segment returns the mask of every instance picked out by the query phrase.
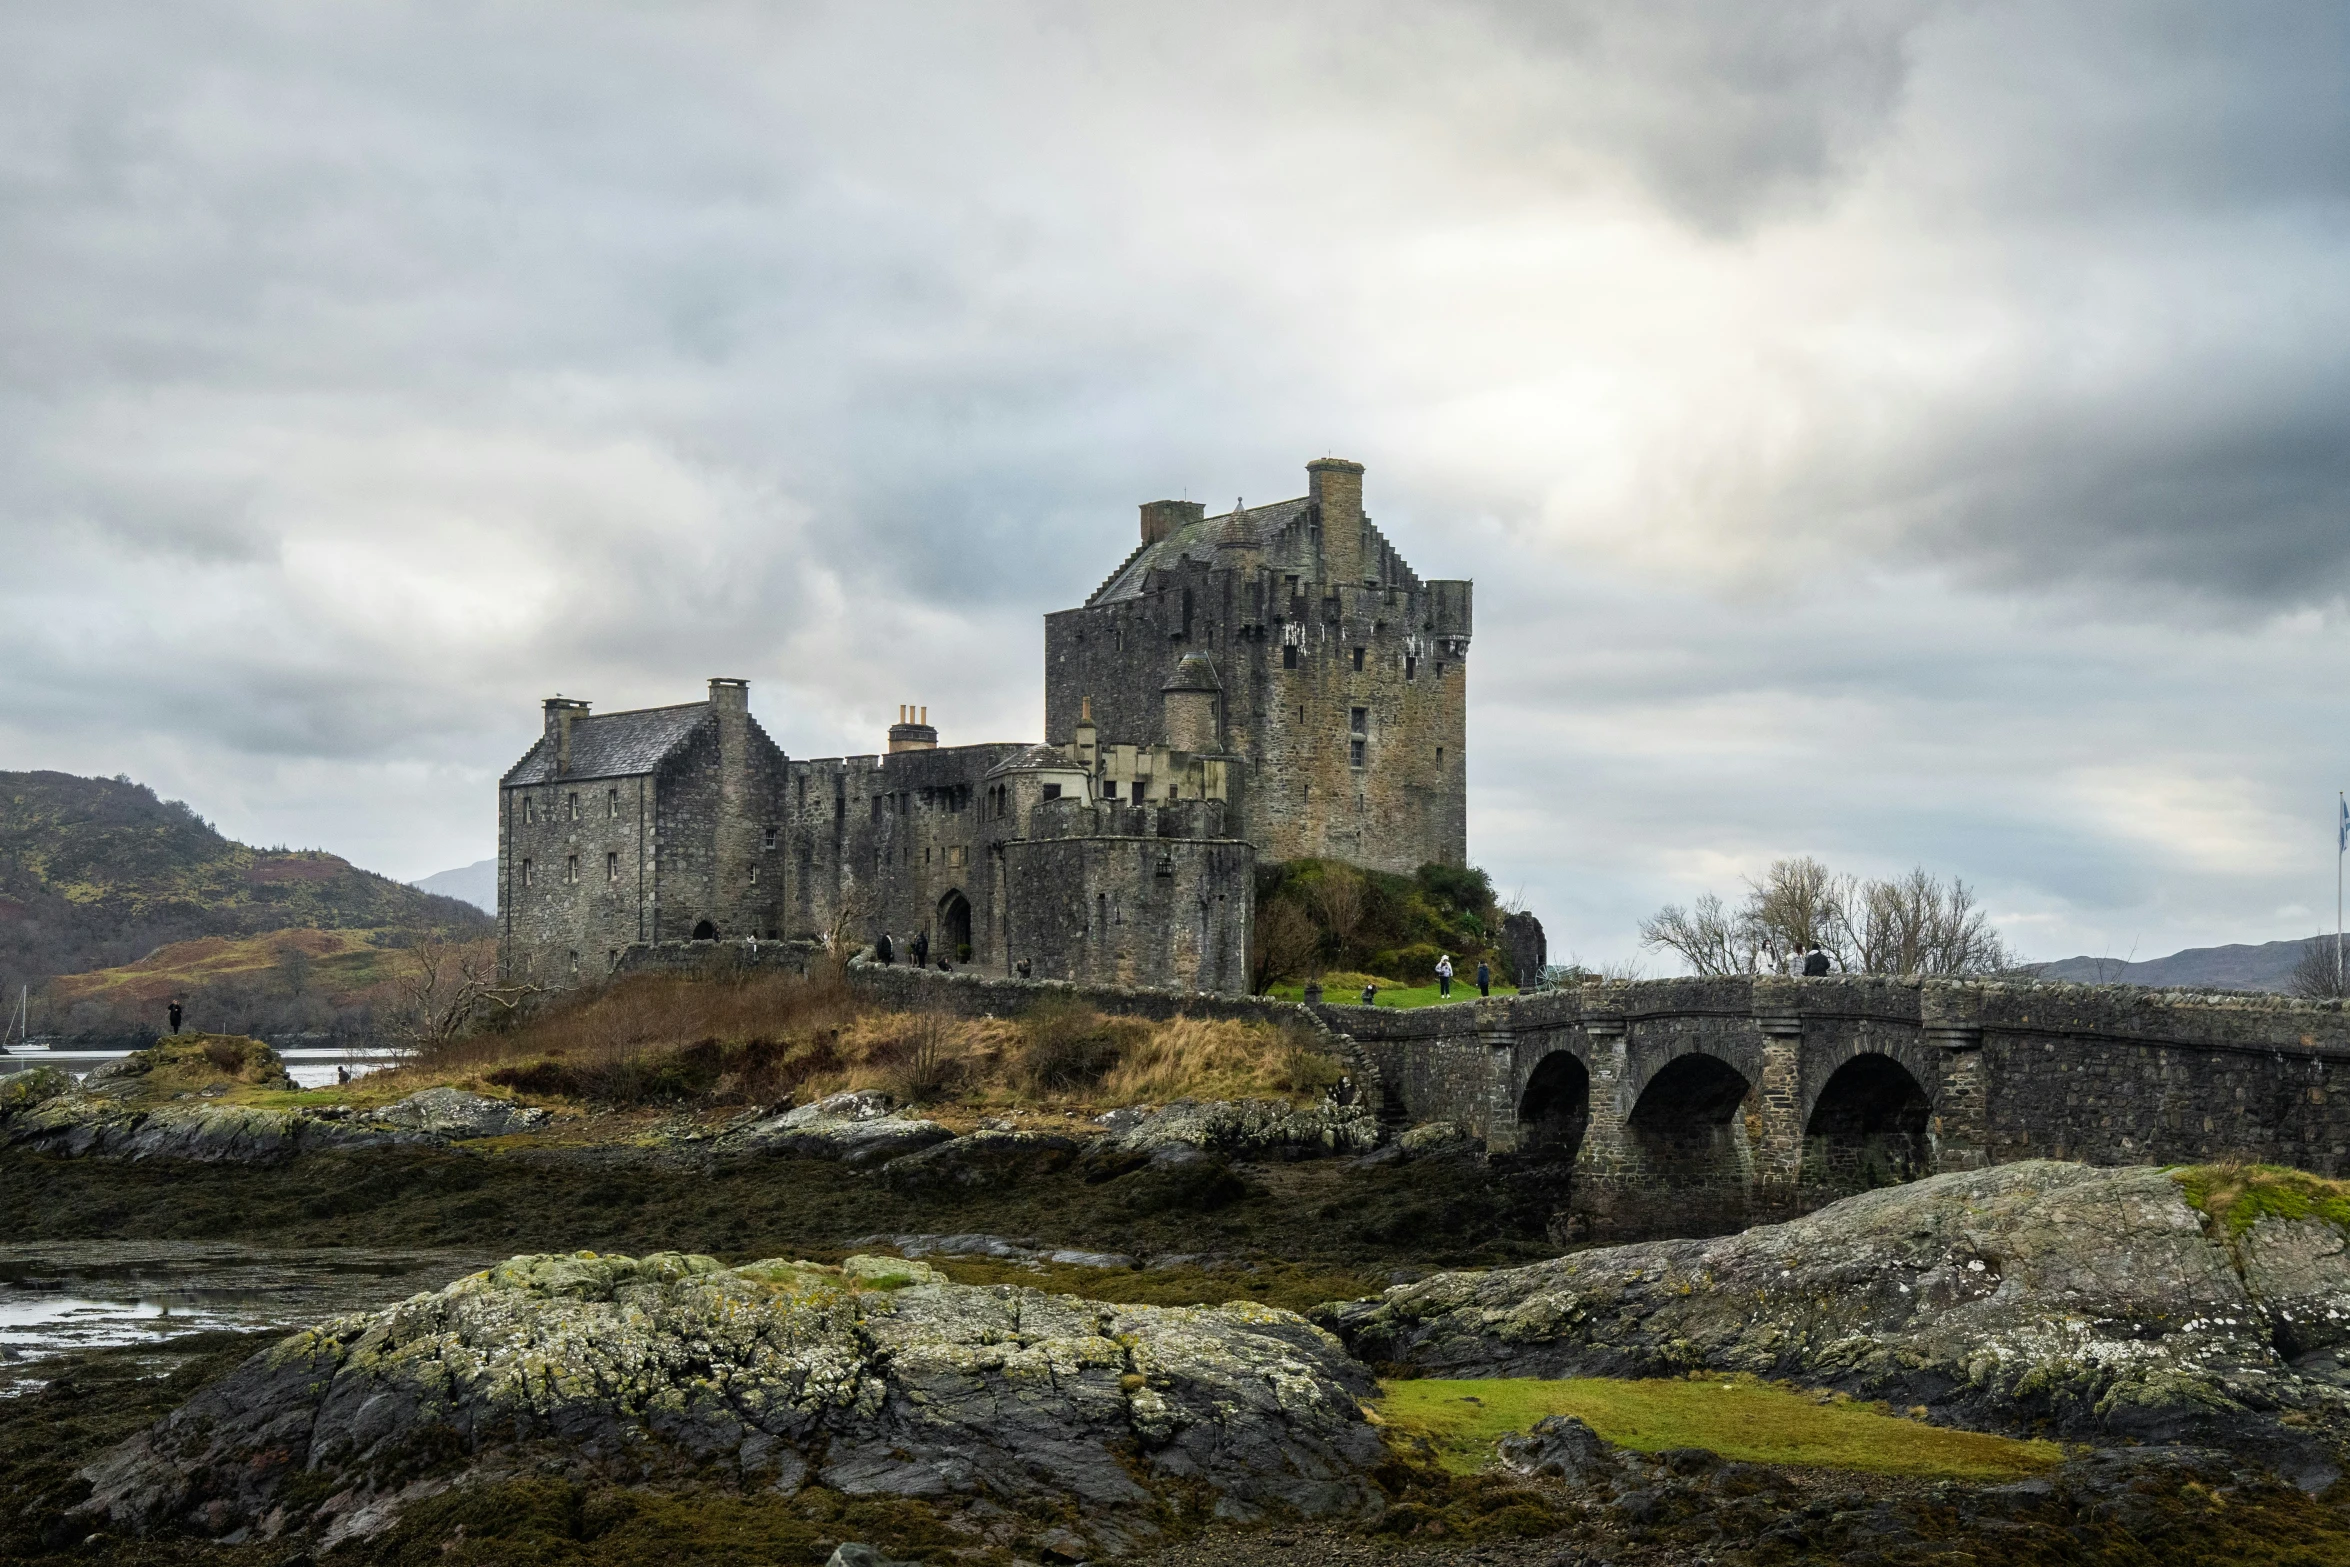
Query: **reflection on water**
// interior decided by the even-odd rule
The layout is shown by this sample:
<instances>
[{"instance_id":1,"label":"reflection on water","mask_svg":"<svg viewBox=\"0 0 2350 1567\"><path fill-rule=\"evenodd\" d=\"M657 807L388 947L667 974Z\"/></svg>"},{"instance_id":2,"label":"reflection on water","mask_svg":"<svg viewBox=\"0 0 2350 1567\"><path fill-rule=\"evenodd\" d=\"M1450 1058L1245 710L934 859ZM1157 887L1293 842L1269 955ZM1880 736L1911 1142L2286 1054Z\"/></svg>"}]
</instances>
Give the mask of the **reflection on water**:
<instances>
[{"instance_id":1,"label":"reflection on water","mask_svg":"<svg viewBox=\"0 0 2350 1567\"><path fill-rule=\"evenodd\" d=\"M0 1398L40 1384L42 1362L71 1351L143 1345L194 1331L294 1328L347 1312L372 1309L449 1282L495 1261L496 1255L466 1251L388 1251L357 1248L261 1248L218 1243L50 1242L0 1246Z\"/></svg>"}]
</instances>

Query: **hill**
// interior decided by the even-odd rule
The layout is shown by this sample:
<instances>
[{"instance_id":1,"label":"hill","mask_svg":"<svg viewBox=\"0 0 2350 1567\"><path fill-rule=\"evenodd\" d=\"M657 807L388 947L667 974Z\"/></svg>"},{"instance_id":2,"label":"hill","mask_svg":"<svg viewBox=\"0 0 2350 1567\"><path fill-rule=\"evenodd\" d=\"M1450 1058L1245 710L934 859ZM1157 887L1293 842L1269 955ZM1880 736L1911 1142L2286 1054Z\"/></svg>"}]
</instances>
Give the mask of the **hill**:
<instances>
[{"instance_id":1,"label":"hill","mask_svg":"<svg viewBox=\"0 0 2350 1567\"><path fill-rule=\"evenodd\" d=\"M470 903L490 914L495 915L497 903L497 860L493 858L479 861L467 866L435 873L410 884L420 890Z\"/></svg>"},{"instance_id":2,"label":"hill","mask_svg":"<svg viewBox=\"0 0 2350 1567\"><path fill-rule=\"evenodd\" d=\"M367 933L380 945L397 945L427 935L468 941L489 934L491 921L470 904L417 890L322 851L261 850L222 836L184 803L160 800L151 789L124 778L94 779L53 772L0 773L0 985L37 984L50 977L129 965L167 944L217 937L241 939L293 928Z\"/></svg>"},{"instance_id":3,"label":"hill","mask_svg":"<svg viewBox=\"0 0 2350 1567\"><path fill-rule=\"evenodd\" d=\"M2310 940L2333 940L2330 932L2321 937L2188 949L2164 957L2135 962L2082 956L2032 966L2041 977L2072 982L2245 990L2286 993L2293 970Z\"/></svg>"}]
</instances>

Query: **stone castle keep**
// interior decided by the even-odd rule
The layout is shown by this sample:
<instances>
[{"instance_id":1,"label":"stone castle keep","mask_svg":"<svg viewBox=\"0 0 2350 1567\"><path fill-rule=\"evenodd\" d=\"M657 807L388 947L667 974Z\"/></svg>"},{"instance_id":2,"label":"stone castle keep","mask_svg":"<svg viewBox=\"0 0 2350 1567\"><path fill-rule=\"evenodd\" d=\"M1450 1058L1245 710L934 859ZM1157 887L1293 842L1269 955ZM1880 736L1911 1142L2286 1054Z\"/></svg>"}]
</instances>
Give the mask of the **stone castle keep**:
<instances>
[{"instance_id":1,"label":"stone castle keep","mask_svg":"<svg viewBox=\"0 0 2350 1567\"><path fill-rule=\"evenodd\" d=\"M706 701L604 715L560 696L545 703L543 734L501 781L499 807L500 968L510 978L560 985L605 974L629 946L675 940L892 936L902 954L916 932L928 933L932 955L988 973L1229 992L1247 990L1256 863L1315 856L1400 872L1466 861L1466 659L1472 628L1471 583L1419 579L1362 511L1362 465L1328 458L1309 464L1306 496L1208 518L1202 504L1165 500L1142 505L1140 543L1082 606L1046 616L1046 742L941 746L924 710L903 709L884 754L793 760L750 717L746 681L712 679Z\"/></svg>"}]
</instances>

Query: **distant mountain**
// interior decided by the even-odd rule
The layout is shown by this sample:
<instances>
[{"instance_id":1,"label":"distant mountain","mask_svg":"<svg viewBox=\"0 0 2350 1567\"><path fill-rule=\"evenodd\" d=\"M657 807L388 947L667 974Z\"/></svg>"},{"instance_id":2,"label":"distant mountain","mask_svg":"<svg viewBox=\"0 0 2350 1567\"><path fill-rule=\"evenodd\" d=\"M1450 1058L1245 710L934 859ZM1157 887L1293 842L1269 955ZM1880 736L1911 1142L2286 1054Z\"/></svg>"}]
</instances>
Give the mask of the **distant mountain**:
<instances>
[{"instance_id":1,"label":"distant mountain","mask_svg":"<svg viewBox=\"0 0 2350 1567\"><path fill-rule=\"evenodd\" d=\"M436 873L410 884L422 891L467 902L494 916L497 908L496 859L480 860L468 866Z\"/></svg>"},{"instance_id":2,"label":"distant mountain","mask_svg":"<svg viewBox=\"0 0 2350 1567\"><path fill-rule=\"evenodd\" d=\"M472 904L420 891L321 851L261 850L224 838L184 803L160 801L151 789L124 779L92 779L54 772L0 772L0 986L128 964L165 944L207 937L241 938L294 927L374 932L398 942L425 935L468 940L488 934L491 923Z\"/></svg>"},{"instance_id":3,"label":"distant mountain","mask_svg":"<svg viewBox=\"0 0 2350 1567\"><path fill-rule=\"evenodd\" d=\"M2292 972L2310 939L2333 942L2332 932L2322 937L2189 949L2165 957L2136 962L2082 956L2033 966L2043 977L2076 982L2286 992Z\"/></svg>"}]
</instances>

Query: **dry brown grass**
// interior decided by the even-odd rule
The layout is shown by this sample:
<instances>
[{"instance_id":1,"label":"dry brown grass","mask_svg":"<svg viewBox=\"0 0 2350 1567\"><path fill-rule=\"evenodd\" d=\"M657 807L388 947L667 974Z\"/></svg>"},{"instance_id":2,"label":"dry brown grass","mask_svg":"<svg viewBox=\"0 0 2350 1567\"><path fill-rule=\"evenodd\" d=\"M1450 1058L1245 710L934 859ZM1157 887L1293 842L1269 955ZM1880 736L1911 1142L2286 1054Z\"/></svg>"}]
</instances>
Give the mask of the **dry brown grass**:
<instances>
[{"instance_id":1,"label":"dry brown grass","mask_svg":"<svg viewBox=\"0 0 2350 1567\"><path fill-rule=\"evenodd\" d=\"M1020 1021L889 1010L861 998L836 976L752 975L736 978L630 977L540 1012L516 1028L467 1035L370 1084L395 1096L432 1082L473 1081L531 1097L607 1105L767 1106L811 1100L848 1089L879 1088L901 1103L988 1111L1075 1110L1186 1098L1311 1098L1338 1079L1340 1067L1303 1037L1262 1024L1180 1018L1164 1023L1105 1015L1074 1004L1043 1007Z\"/></svg>"}]
</instances>

